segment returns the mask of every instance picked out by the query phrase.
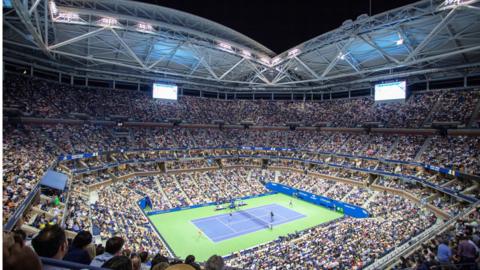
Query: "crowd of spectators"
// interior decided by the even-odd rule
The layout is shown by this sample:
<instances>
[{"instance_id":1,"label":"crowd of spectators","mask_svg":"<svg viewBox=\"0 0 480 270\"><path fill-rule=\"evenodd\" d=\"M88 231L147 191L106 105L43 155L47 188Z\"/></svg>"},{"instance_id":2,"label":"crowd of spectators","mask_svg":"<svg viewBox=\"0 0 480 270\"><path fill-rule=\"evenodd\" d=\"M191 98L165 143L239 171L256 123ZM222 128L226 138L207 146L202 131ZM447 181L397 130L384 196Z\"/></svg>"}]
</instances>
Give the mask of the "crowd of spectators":
<instances>
[{"instance_id":1,"label":"crowd of spectators","mask_svg":"<svg viewBox=\"0 0 480 270\"><path fill-rule=\"evenodd\" d=\"M248 170L243 168L238 171L233 169L218 170L211 172L192 172L154 177L137 177L107 186L98 191L98 201L91 208L94 227L99 227L102 239L106 240L117 235L121 235L128 249L137 253L147 250L165 254L163 244L155 234L148 234L151 229L150 224L141 215L138 208L132 204L147 194L155 201L169 201L161 205L154 203L156 209L164 209L177 206L179 193L186 205L209 202L231 197L238 197L262 193L260 181L276 181L318 194L323 195L365 207L372 215L373 219L359 220L346 218L336 223L311 229L276 241L249 251L233 254L227 261L229 265L245 269L272 268L290 264L290 267L320 267L359 268L368 264L398 245L432 225L435 219L432 213L421 209L402 197L371 190L365 187L352 186L339 182L323 179L304 173L280 170L272 171L259 168ZM346 250L332 246L344 241L352 248ZM369 239L366 243L357 240L363 237ZM370 226L375 226L382 229L372 231ZM271 251L282 251L272 256ZM193 192L200 189L203 192Z\"/></svg>"},{"instance_id":2,"label":"crowd of spectators","mask_svg":"<svg viewBox=\"0 0 480 270\"><path fill-rule=\"evenodd\" d=\"M70 269L71 263L88 265L105 269L122 270L170 270L178 269L189 270L225 270L229 269L222 257L214 254L201 266L192 254L183 259L177 258L169 258L165 253L144 251L134 252L128 247L124 237L114 236L105 241L105 245L94 245L92 234L85 230L78 232L73 239L67 239L67 234L58 224L46 226L37 234L28 239L26 233L21 230L3 234L3 268L8 269L30 269L34 270L49 269ZM51 260L64 261L64 267L55 266L51 263L41 262L40 256Z\"/></svg>"},{"instance_id":3,"label":"crowd of spectators","mask_svg":"<svg viewBox=\"0 0 480 270\"><path fill-rule=\"evenodd\" d=\"M429 164L451 168L473 174L480 174L480 142L478 137L456 136L434 136L427 142L425 136L406 135L391 137L378 134L354 134L331 132L301 131L264 131L258 130L212 129L156 128L152 129L134 128L128 129L132 137L142 137L135 134L157 134L154 139L148 136L143 139L149 143L143 144L138 142L134 145L129 145L130 139L117 140L108 127L89 125L76 126L68 125L40 126L26 125L7 125L5 129L4 148L3 204L5 221L16 207L34 187L45 171L60 154L89 152L101 150L134 148L147 145L149 149L156 148L190 146L196 147L215 146L224 146L231 147L241 145L282 146L293 140L297 149L332 152L397 159L401 160L412 161L419 155L419 161ZM154 152L118 153L81 160L62 162L61 170L85 170L98 168L109 163L148 159L154 160L160 158L203 158L185 162L167 162L167 169L177 169L189 167L220 166L216 161L204 158L212 153L196 150L179 152L164 151ZM311 154L266 151L265 154L317 160L372 169L377 168L396 173L417 174L402 167L389 166L372 162L342 159ZM151 164L123 165L115 169L110 173L101 172L101 177L95 174L75 180L77 186L79 181L86 186L109 179L111 175L122 176L141 170L156 171L161 170L153 161ZM278 165L303 169L303 164L281 161ZM214 154L228 154L232 152L215 150ZM245 150L245 154L258 155L258 151L249 151ZM272 167L279 161L271 160ZM426 144L422 153L418 152ZM225 162L244 162L229 160Z\"/></svg>"},{"instance_id":4,"label":"crowd of spectators","mask_svg":"<svg viewBox=\"0 0 480 270\"><path fill-rule=\"evenodd\" d=\"M456 91L451 91L443 93L439 101L440 102L438 108L433 114L432 119L433 121L448 122L453 122L468 123L471 118L473 113L476 106L480 100L480 92L476 91L466 90L458 90Z\"/></svg>"},{"instance_id":5,"label":"crowd of spectators","mask_svg":"<svg viewBox=\"0 0 480 270\"><path fill-rule=\"evenodd\" d=\"M248 169L242 168L229 169L227 168L210 171L178 173L144 177L135 177L105 186L96 191L99 199L91 205L88 213L85 207L81 205L89 202L80 198L70 198L75 202L68 213L69 219L74 221L74 227L67 220L67 229L81 231L87 223L79 223L75 221L87 215L91 218L93 236L98 235L103 241L120 236L125 243L124 247L134 253L138 254L146 251L163 254L168 254L164 245L135 203L148 194L156 210L247 196L266 192L260 182L276 181L293 187L365 207L372 215L372 219L359 220L346 218L336 223L314 228L286 237L282 237L274 242L246 251L234 254L226 261L230 265L244 269L271 268L284 266L322 268L334 267L355 269L367 265L393 248L432 225L436 219L431 213L398 196L371 190L365 186L351 186L341 182L319 178L310 174L281 170L267 170L259 168ZM342 170L333 171L318 169L320 173L351 179L366 184L367 178L360 173L347 173ZM350 248L346 250L340 247L331 246L336 243L347 243ZM388 186L401 189L406 187L395 184ZM442 201L434 201L433 204L441 207ZM102 263L114 257L112 252ZM372 226L382 229L372 231ZM363 238L369 241L358 241Z\"/></svg>"},{"instance_id":6,"label":"crowd of spectators","mask_svg":"<svg viewBox=\"0 0 480 270\"><path fill-rule=\"evenodd\" d=\"M90 215L92 222L92 229L93 235L98 235L104 241L114 236L121 236L127 240L125 246L133 252L140 252L146 250L156 253L160 252L167 254L164 246L145 216L141 213L140 209L136 206L136 202L143 198L139 191L130 188L129 183L114 183L114 184L104 187L98 191L98 200L90 205ZM162 196L154 196L151 200L161 200ZM137 178L137 183L140 182Z\"/></svg>"},{"instance_id":7,"label":"crowd of spectators","mask_svg":"<svg viewBox=\"0 0 480 270\"><path fill-rule=\"evenodd\" d=\"M430 145L423 153L421 160L426 163L439 166L443 166L457 170L468 172L466 173L477 174L480 170L480 152L477 150L480 149L480 137L473 137L463 136L449 137L433 136Z\"/></svg>"},{"instance_id":8,"label":"crowd of spectators","mask_svg":"<svg viewBox=\"0 0 480 270\"><path fill-rule=\"evenodd\" d=\"M432 214L397 196L368 189L371 179L364 173L324 166L310 166L301 162L272 159L265 165L258 159L232 159L212 160L204 157L214 154L230 154L229 150L214 150L207 152L200 150L181 151L119 152L86 159L63 162L56 170L69 171L98 169L110 163L168 158L188 160L166 162L164 170L173 174L161 173L154 176L130 177L92 189L93 185L142 171L163 172L157 162L122 165L108 171L101 171L74 178L68 204L52 206L49 200L40 200L26 217L27 225L40 229L58 224L65 212L65 229L75 232L90 231L104 241L120 236L125 248L137 254L144 252L167 254L165 246L134 202L146 196L152 199L153 208L161 210L254 195L266 192L262 183L272 181L365 207L374 215L375 219L363 220L344 219L337 223L310 229L232 256L231 264L247 269L280 267L287 264L306 267L358 268L371 262L395 246L430 226L434 221ZM40 178L59 155L125 149L258 146L295 148L318 152L326 152L421 162L449 168L476 175L480 174L480 138L463 136L435 136L393 135L293 130L150 128L115 128L93 124L71 125L66 124L42 125L5 124L3 140L3 224L37 185ZM466 125L480 99L478 91L438 91L413 94L405 103L376 104L369 98L315 102L273 101L238 101L183 97L176 103L154 100L142 92L79 88L23 77L9 77L5 84L5 108L17 108L27 116L50 118L73 118L75 113L86 114L95 119L113 119L120 116L139 121L165 121L170 118L178 118L191 123L208 123L219 118L232 125L248 119L260 125L279 125L294 121L310 124L325 122L338 127L356 127L365 122L378 122L387 127L421 127L429 121L458 121ZM292 157L413 175L460 193L479 198L478 188L471 182L433 175L409 166L314 153L244 150L235 153ZM407 190L424 202L428 202L453 216L465 207L450 197L439 194L423 186L387 177L380 177L372 183L385 187ZM306 171L358 181L356 186L311 175ZM347 241L351 248L327 248L338 241ZM265 170L267 166L297 169L305 173L280 170ZM61 245L50 257L63 257L66 247ZM216 169L204 171L180 172L191 167ZM92 203L88 193L95 189L99 198ZM383 229L373 232L367 230L373 226ZM74 248L83 249L82 244L75 243ZM358 241L364 236L370 241ZM127 257L132 262L139 258ZM256 167L247 169L238 165ZM351 238L343 239L346 232Z\"/></svg>"},{"instance_id":9,"label":"crowd of spectators","mask_svg":"<svg viewBox=\"0 0 480 270\"><path fill-rule=\"evenodd\" d=\"M473 270L478 269L479 262L480 244L480 208L477 207L459 219L459 220L429 241L422 244L421 247L412 254L406 257L401 257L399 261L393 269L464 269Z\"/></svg>"},{"instance_id":10,"label":"crowd of spectators","mask_svg":"<svg viewBox=\"0 0 480 270\"><path fill-rule=\"evenodd\" d=\"M385 194L379 196L366 207L377 218L365 219L359 219L345 218L339 221L310 229L280 238L273 242L248 250L232 254L228 261L230 265L246 269L361 269L394 248L430 226L435 222L435 217L427 211L421 209L404 199L393 195ZM341 247L337 243L342 243Z\"/></svg>"},{"instance_id":11,"label":"crowd of spectators","mask_svg":"<svg viewBox=\"0 0 480 270\"><path fill-rule=\"evenodd\" d=\"M164 122L170 119L178 119L191 123L209 124L216 120L222 120L229 124L236 124L247 120L259 125L283 125L288 122L296 122L312 125L325 122L334 127L357 127L366 122L378 122L385 127L421 127L428 119L431 108L438 108L431 118L436 121L459 121L464 124L468 123L479 100L479 91L474 90L452 91L435 91L415 93L403 103L375 103L372 97L318 101L224 100L183 96L177 101L163 101L151 98L151 94L143 91L135 91L73 87L68 85L50 82L34 78L18 76L8 76L4 84L5 100L5 107L18 109L28 116L55 118L72 118L79 114L97 119L114 119L118 117L135 121Z\"/></svg>"}]
</instances>

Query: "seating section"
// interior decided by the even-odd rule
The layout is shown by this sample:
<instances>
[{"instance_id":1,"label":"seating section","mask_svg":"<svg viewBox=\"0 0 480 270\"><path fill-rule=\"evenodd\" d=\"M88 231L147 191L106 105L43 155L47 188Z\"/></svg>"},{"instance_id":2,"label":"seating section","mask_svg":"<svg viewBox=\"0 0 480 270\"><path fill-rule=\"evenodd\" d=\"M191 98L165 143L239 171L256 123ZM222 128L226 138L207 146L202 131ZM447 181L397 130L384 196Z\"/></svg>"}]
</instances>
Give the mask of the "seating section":
<instances>
[{"instance_id":1,"label":"seating section","mask_svg":"<svg viewBox=\"0 0 480 270\"><path fill-rule=\"evenodd\" d=\"M392 137L379 134L366 135L331 132L298 131L267 131L224 129L197 129L192 136L192 130L179 128L169 129L155 128L151 129L137 128L127 128L130 137L118 140L108 127L88 125L76 126L57 125L53 126L7 125L5 129L4 144L4 174L3 178L4 196L4 222L32 189L49 166L61 153L79 153L110 149L135 148L142 145L152 148L192 146L197 147L226 146L230 147L244 145L280 146L291 140L296 143L296 148L312 151L323 151L357 155L390 158L400 160L413 161L426 141L426 137L409 135ZM429 164L451 168L473 174L480 174L480 141L478 137L456 136L433 136L421 155L419 161ZM63 163L68 169L92 169L113 162L120 162L133 159L163 158L167 157L174 158L171 153L164 152L160 156L143 153L128 157L120 153L112 155L108 160L103 157ZM217 167L214 161L202 159L175 164L167 163L167 170L180 169L194 166ZM125 170L116 170L112 173L117 177L126 175L142 168L152 171L160 170L153 164L139 164L135 166L130 166ZM303 170L304 166L297 163L288 163L272 160L270 166L288 166ZM109 173L102 176L86 177L81 180L85 184L93 184L99 180L109 178ZM358 164L352 160L341 162L353 166L358 166L374 169L377 165ZM132 137L143 138L145 143L130 145ZM329 162L335 161L312 155L311 158ZM151 137L142 137L145 133L158 134ZM290 157L305 158L302 154L295 154ZM205 187L215 197L215 190ZM232 196L239 193L233 188ZM393 173L396 168L389 168Z\"/></svg>"},{"instance_id":2,"label":"seating section","mask_svg":"<svg viewBox=\"0 0 480 270\"><path fill-rule=\"evenodd\" d=\"M383 160L415 161L456 170L473 175L480 175L480 137L471 136L394 134L342 129L361 126L365 122L380 122L384 127L417 128L436 122L459 122L462 126L470 123L480 99L479 90L448 90L414 93L403 103L376 104L370 97L316 102L218 100L184 96L177 102L156 101L144 92L107 89L79 88L21 76L9 76L4 83L4 107L8 113L17 108L23 117L72 119L83 113L92 120L111 120L117 117L140 122L164 122L171 118L178 118L188 123L207 124L220 119L229 124L237 124L246 119L262 126L278 126L273 129L210 128L109 126L96 121L74 122L29 123L20 121L5 121L3 143L3 225L36 186L49 168L66 173L82 172L72 177L65 195L47 194L35 199L23 217L24 225L34 229L42 229L48 224L63 222L69 232L89 231L101 242L118 235L125 240L124 248L136 253L146 251L168 255L167 247L136 203L146 196L151 198L153 210L165 210L267 193L264 182L276 182L365 208L373 215L369 219L356 219L345 217L338 221L295 233L227 257L227 264L242 269L361 269L438 222L434 212L452 216L461 213L468 205L450 196L421 184L390 175L394 173L413 176L464 196L480 199L479 185L474 181L427 171L421 167ZM342 128L328 131L313 129L288 130L282 129L286 122L300 122L307 125L328 122L329 126ZM55 163L61 154L108 152L87 158ZM245 146L293 148L298 151L273 151L269 149L238 149ZM411 266L416 257L402 260L402 265ZM367 170L382 170L390 174L370 174ZM408 195L389 192L381 190L404 190ZM176 150L157 150L162 148L181 148ZM479 219L476 212L470 220ZM223 156L217 159L210 156Z\"/></svg>"},{"instance_id":3,"label":"seating section","mask_svg":"<svg viewBox=\"0 0 480 270\"><path fill-rule=\"evenodd\" d=\"M4 85L4 106L8 108L17 108L28 116L55 118L73 118L76 113L84 114L95 119L107 119L120 116L133 121L164 122L170 119L180 119L186 122L209 124L216 120L224 120L226 124L237 124L245 120L252 121L256 124L282 126L288 122L298 122L308 125L325 122L334 127L356 127L366 122L378 122L387 127L397 127L418 128L432 121L456 121L466 125L472 117L476 106L480 100L480 90L450 90L415 93L408 98L405 103L375 103L371 97L367 97L343 100L331 100L314 102L290 101L242 100L243 101L211 99L183 96L176 102L152 99L150 93L144 92L107 89L79 88L28 77L10 75ZM432 107L436 109L431 116Z\"/></svg>"}]
</instances>

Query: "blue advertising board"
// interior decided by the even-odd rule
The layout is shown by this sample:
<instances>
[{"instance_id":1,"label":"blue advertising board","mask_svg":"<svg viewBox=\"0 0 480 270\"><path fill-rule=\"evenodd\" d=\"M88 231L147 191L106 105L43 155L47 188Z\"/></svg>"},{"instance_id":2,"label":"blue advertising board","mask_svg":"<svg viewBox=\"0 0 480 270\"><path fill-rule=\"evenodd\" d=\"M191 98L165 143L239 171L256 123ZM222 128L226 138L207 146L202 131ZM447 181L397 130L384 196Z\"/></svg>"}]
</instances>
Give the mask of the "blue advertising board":
<instances>
[{"instance_id":1,"label":"blue advertising board","mask_svg":"<svg viewBox=\"0 0 480 270\"><path fill-rule=\"evenodd\" d=\"M360 207L340 201L336 200L326 197L318 195L301 190L297 189L278 183L269 182L265 186L267 189L288 195L296 197L308 202L338 211L340 209L344 211L342 212L346 215L357 218L367 218L371 215L364 209Z\"/></svg>"}]
</instances>

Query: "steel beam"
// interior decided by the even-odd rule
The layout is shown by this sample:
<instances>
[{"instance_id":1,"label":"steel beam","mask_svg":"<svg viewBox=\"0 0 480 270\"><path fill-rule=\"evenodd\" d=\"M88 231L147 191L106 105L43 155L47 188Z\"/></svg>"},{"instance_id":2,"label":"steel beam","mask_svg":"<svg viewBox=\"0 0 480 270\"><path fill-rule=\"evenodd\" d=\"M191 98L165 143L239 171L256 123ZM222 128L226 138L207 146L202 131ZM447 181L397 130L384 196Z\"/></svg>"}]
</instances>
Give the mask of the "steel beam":
<instances>
[{"instance_id":1,"label":"steel beam","mask_svg":"<svg viewBox=\"0 0 480 270\"><path fill-rule=\"evenodd\" d=\"M32 5L28 12L30 16L31 16L33 12L36 8L38 5L42 0L35 0L34 4Z\"/></svg>"},{"instance_id":2,"label":"steel beam","mask_svg":"<svg viewBox=\"0 0 480 270\"><path fill-rule=\"evenodd\" d=\"M246 61L252 68L255 73L255 77L253 78L257 77L263 81L268 84L272 84L271 83L266 77L264 77L262 73L267 70L265 68L263 71L259 71L257 68L250 60L246 59Z\"/></svg>"},{"instance_id":3,"label":"steel beam","mask_svg":"<svg viewBox=\"0 0 480 270\"><path fill-rule=\"evenodd\" d=\"M293 57L293 58L312 75L314 78L319 79L320 79L320 76L315 72L307 65L296 56Z\"/></svg>"},{"instance_id":4,"label":"steel beam","mask_svg":"<svg viewBox=\"0 0 480 270\"><path fill-rule=\"evenodd\" d=\"M91 57L73 54L67 52L52 50L52 52L61 55L78 58L85 59L90 61L94 61L106 64L114 65L133 69L142 70L146 70L143 68L138 66L134 66L119 62ZM187 75L173 72L156 70L150 70L150 72L155 73L182 77L196 79L212 81L218 82L219 80L215 79L207 78L203 76L199 76ZM222 80L221 82L227 83L244 84L250 84L249 82L241 81ZM261 85L263 84L258 84Z\"/></svg>"},{"instance_id":5,"label":"steel beam","mask_svg":"<svg viewBox=\"0 0 480 270\"><path fill-rule=\"evenodd\" d=\"M219 79L221 80L234 69L246 59L244 58L241 59L229 69L220 76Z\"/></svg>"},{"instance_id":6,"label":"steel beam","mask_svg":"<svg viewBox=\"0 0 480 270\"><path fill-rule=\"evenodd\" d=\"M30 20L30 16L28 14L27 6L25 6L25 3L21 3L20 0L12 0L11 2L16 11L17 15L25 26L27 30L28 31L29 31L35 41L36 45L37 44L44 54L51 58L53 58L53 56L51 55L42 39L41 35L38 33Z\"/></svg>"},{"instance_id":7,"label":"steel beam","mask_svg":"<svg viewBox=\"0 0 480 270\"><path fill-rule=\"evenodd\" d=\"M429 57L423 58L408 62L409 63L404 63L400 66L387 66L379 68L373 69L366 69L354 74L350 73L342 74L335 75L330 77L325 77L319 80L315 79L292 82L280 83L277 85L284 85L309 82L324 81L343 78L360 74L369 73L374 73L382 71L389 70L402 67L415 65L420 63L437 60L437 59L446 58L459 54L480 50L480 45L467 48L461 50L453 51Z\"/></svg>"},{"instance_id":8,"label":"steel beam","mask_svg":"<svg viewBox=\"0 0 480 270\"><path fill-rule=\"evenodd\" d=\"M397 64L400 64L400 61L389 55L382 49L376 44L374 42L368 34L364 35L365 36L359 35L358 37L364 41L366 43L373 48L385 59L391 62L393 62Z\"/></svg>"},{"instance_id":9,"label":"steel beam","mask_svg":"<svg viewBox=\"0 0 480 270\"><path fill-rule=\"evenodd\" d=\"M102 27L104 28L99 28L95 30L73 38L68 40L63 41L56 44L54 44L48 47L49 50L57 49L57 48L74 43L89 37L94 36L106 29L106 27Z\"/></svg>"},{"instance_id":10,"label":"steel beam","mask_svg":"<svg viewBox=\"0 0 480 270\"><path fill-rule=\"evenodd\" d=\"M132 50L128 44L120 37L114 29L110 28L110 30L114 35L120 43L127 51L130 56L141 66L144 68L147 68L134 52Z\"/></svg>"},{"instance_id":11,"label":"steel beam","mask_svg":"<svg viewBox=\"0 0 480 270\"><path fill-rule=\"evenodd\" d=\"M420 44L416 46L414 50L407 58L402 61L404 62L408 62L413 57L417 56L418 54L431 40L443 27L447 25L449 21L453 18L456 10L456 7L451 9L447 15L435 26Z\"/></svg>"},{"instance_id":12,"label":"steel beam","mask_svg":"<svg viewBox=\"0 0 480 270\"><path fill-rule=\"evenodd\" d=\"M325 77L337 63L339 61L340 57L341 54L345 55L344 51L355 39L352 37L350 37L350 38L343 47L342 47L338 49L338 53L332 61L331 59L331 61L327 67L322 73L320 76L320 78L325 78ZM338 48L338 45L337 46Z\"/></svg>"}]
</instances>

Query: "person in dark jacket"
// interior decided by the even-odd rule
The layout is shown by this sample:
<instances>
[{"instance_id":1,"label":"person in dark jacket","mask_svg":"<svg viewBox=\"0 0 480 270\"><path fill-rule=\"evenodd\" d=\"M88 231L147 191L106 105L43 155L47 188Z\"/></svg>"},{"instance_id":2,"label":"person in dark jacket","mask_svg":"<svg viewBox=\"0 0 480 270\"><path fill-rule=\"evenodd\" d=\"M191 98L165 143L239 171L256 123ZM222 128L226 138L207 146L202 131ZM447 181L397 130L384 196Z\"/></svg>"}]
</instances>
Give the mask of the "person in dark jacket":
<instances>
[{"instance_id":1,"label":"person in dark jacket","mask_svg":"<svg viewBox=\"0 0 480 270\"><path fill-rule=\"evenodd\" d=\"M64 258L64 260L79 263L88 265L91 263L92 259L89 254L86 248L92 241L92 236L90 232L86 231L80 231L73 240L72 244L67 254Z\"/></svg>"}]
</instances>

